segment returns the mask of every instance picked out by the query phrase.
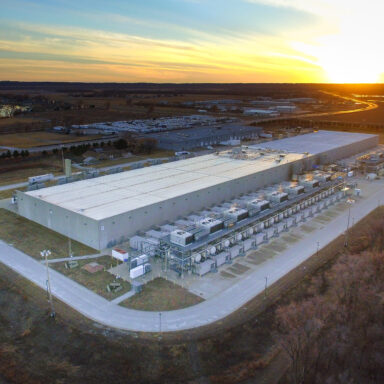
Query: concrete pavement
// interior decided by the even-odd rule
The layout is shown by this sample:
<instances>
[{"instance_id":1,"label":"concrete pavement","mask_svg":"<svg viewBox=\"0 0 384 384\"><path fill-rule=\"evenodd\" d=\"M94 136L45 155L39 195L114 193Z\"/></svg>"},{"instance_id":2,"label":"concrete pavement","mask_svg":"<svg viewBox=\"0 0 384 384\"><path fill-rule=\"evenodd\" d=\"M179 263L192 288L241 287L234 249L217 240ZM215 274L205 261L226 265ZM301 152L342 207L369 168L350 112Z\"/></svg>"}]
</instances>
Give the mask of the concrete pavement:
<instances>
[{"instance_id":1,"label":"concrete pavement","mask_svg":"<svg viewBox=\"0 0 384 384\"><path fill-rule=\"evenodd\" d=\"M344 232L346 228L348 209L339 215L313 232L309 233L298 242L279 254L263 263L254 272L227 289L208 300L194 306L184 309L159 313L134 310L122 307L99 296L54 270L50 270L53 295L90 319L110 327L133 331L158 332L161 324L161 331L165 332L183 330L210 324L227 316L242 306L258 294L264 291L266 277L270 286L291 270L295 268L316 252L318 240L321 248L326 245ZM46 282L45 268L42 264L23 253L2 242L0 242L0 261L4 264L44 289ZM372 191L369 196L358 201L351 208L351 215L356 222L376 208L384 193L384 185L381 181L372 183L371 187Z\"/></svg>"}]
</instances>

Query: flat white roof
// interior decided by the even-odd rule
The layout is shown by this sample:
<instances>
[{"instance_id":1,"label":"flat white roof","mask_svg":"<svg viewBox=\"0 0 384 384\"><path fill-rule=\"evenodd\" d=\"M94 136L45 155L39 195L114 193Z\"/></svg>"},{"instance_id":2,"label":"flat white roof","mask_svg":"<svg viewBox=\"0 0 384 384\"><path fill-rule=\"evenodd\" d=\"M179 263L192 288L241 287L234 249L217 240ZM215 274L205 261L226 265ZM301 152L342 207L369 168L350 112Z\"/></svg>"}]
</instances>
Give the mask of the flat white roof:
<instances>
[{"instance_id":1,"label":"flat white roof","mask_svg":"<svg viewBox=\"0 0 384 384\"><path fill-rule=\"evenodd\" d=\"M284 150L289 149L296 150L296 152L287 154L280 162L276 162L276 153L268 154L259 158L245 160L212 154L193 158L124 172L41 189L34 191L26 192L26 194L96 220L100 220L163 201L249 175L303 158L303 150L314 153L318 153L335 147L364 139L373 135L351 134L341 132L319 133L299 136L267 143L256 147L266 146ZM325 142L313 141L312 135L321 136Z\"/></svg>"},{"instance_id":2,"label":"flat white roof","mask_svg":"<svg viewBox=\"0 0 384 384\"><path fill-rule=\"evenodd\" d=\"M289 162L302 158L302 154L290 154L280 163L275 162L276 155L266 156L262 159L252 160L239 160L212 154L193 158L124 172L41 189L25 193L50 203L94 219L99 220L169 199L216 185L228 181L256 173L260 171L278 166L282 163Z\"/></svg>"},{"instance_id":3,"label":"flat white roof","mask_svg":"<svg viewBox=\"0 0 384 384\"><path fill-rule=\"evenodd\" d=\"M377 135L336 131L329 131L321 130L316 132L305 134L283 139L255 145L249 148L263 148L280 151L286 151L296 153L308 152L309 154L314 155L327 151L358 142L363 140L375 137Z\"/></svg>"}]
</instances>

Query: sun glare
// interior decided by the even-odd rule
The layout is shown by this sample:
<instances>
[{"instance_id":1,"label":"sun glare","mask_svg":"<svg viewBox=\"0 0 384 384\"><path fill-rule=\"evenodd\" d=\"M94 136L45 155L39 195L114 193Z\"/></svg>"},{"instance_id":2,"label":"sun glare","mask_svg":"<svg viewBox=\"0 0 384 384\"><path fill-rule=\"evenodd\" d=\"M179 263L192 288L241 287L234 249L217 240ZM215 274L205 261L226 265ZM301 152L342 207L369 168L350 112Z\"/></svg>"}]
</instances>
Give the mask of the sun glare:
<instances>
[{"instance_id":1,"label":"sun glare","mask_svg":"<svg viewBox=\"0 0 384 384\"><path fill-rule=\"evenodd\" d=\"M319 65L324 69L328 81L339 83L371 83L378 82L383 69L381 65L382 61L376 47L371 47L369 42L364 43L357 38L338 36L329 39L323 43L322 47L319 51L317 56Z\"/></svg>"}]
</instances>

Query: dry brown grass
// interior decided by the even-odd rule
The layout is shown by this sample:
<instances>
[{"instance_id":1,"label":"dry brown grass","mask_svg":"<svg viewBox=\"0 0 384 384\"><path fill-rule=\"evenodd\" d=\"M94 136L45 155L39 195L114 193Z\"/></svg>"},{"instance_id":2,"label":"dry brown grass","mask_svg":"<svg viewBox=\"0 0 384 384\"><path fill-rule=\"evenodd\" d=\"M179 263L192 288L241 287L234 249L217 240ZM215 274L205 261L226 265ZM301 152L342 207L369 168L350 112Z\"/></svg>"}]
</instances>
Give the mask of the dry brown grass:
<instances>
[{"instance_id":1,"label":"dry brown grass","mask_svg":"<svg viewBox=\"0 0 384 384\"><path fill-rule=\"evenodd\" d=\"M162 278L157 278L143 286L143 291L124 301L120 305L130 308L147 311L166 311L184 308L201 303L199 302L205 301L200 297L191 293L187 290L173 283Z\"/></svg>"},{"instance_id":2,"label":"dry brown grass","mask_svg":"<svg viewBox=\"0 0 384 384\"><path fill-rule=\"evenodd\" d=\"M111 300L127 292L131 289L130 283L120 279L118 281L122 286L122 290L116 293L106 291L107 284L115 281L115 277L106 270L116 265L117 262L121 263L109 256L102 256L94 259L78 260L79 266L72 269L65 268L65 263L54 263L50 264L51 268L52 268L65 275L84 286L107 299ZM105 269L92 274L81 268L91 262L96 262L104 267Z\"/></svg>"},{"instance_id":3,"label":"dry brown grass","mask_svg":"<svg viewBox=\"0 0 384 384\"><path fill-rule=\"evenodd\" d=\"M41 260L40 251L44 249L50 249L52 253L52 258L59 258L68 257L68 238L41 225L31 221L4 209L0 209L0 238L6 242L12 244L16 248L38 260ZM78 242L72 240L72 250L75 256L98 253L96 250Z\"/></svg>"},{"instance_id":4,"label":"dry brown grass","mask_svg":"<svg viewBox=\"0 0 384 384\"><path fill-rule=\"evenodd\" d=\"M103 137L99 135L87 136L83 136L67 135L48 132L28 132L30 133L12 134L6 134L0 135L0 146L10 147L25 148L29 148L39 146L51 145L56 144L78 142L89 140L97 139Z\"/></svg>"}]
</instances>

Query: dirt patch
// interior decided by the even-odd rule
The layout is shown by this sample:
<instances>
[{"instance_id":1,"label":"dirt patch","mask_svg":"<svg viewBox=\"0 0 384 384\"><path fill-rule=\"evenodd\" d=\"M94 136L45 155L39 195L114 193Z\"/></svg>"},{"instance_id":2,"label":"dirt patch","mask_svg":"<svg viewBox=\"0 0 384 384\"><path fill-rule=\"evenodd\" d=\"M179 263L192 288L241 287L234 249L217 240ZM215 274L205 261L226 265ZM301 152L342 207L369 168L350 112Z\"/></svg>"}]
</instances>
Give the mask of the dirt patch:
<instances>
[{"instance_id":1,"label":"dirt patch","mask_svg":"<svg viewBox=\"0 0 384 384\"><path fill-rule=\"evenodd\" d=\"M111 300L127 292L131 289L130 283L121 279L116 280L114 276L106 270L117 264L116 261L109 256L103 256L98 258L92 259L77 260L78 266L71 269L65 266L66 262L54 263L50 263L50 267L63 274L98 294L109 300ZM117 292L108 292L107 285L116 281L121 284L122 289ZM95 262L101 267L100 270L94 272L90 272L84 268L88 264Z\"/></svg>"},{"instance_id":2,"label":"dirt patch","mask_svg":"<svg viewBox=\"0 0 384 384\"><path fill-rule=\"evenodd\" d=\"M166 311L184 308L200 303L200 302L205 301L200 297L191 293L187 290L169 281L162 278L156 278L143 286L143 291L124 301L120 305L130 308L148 311Z\"/></svg>"}]
</instances>

